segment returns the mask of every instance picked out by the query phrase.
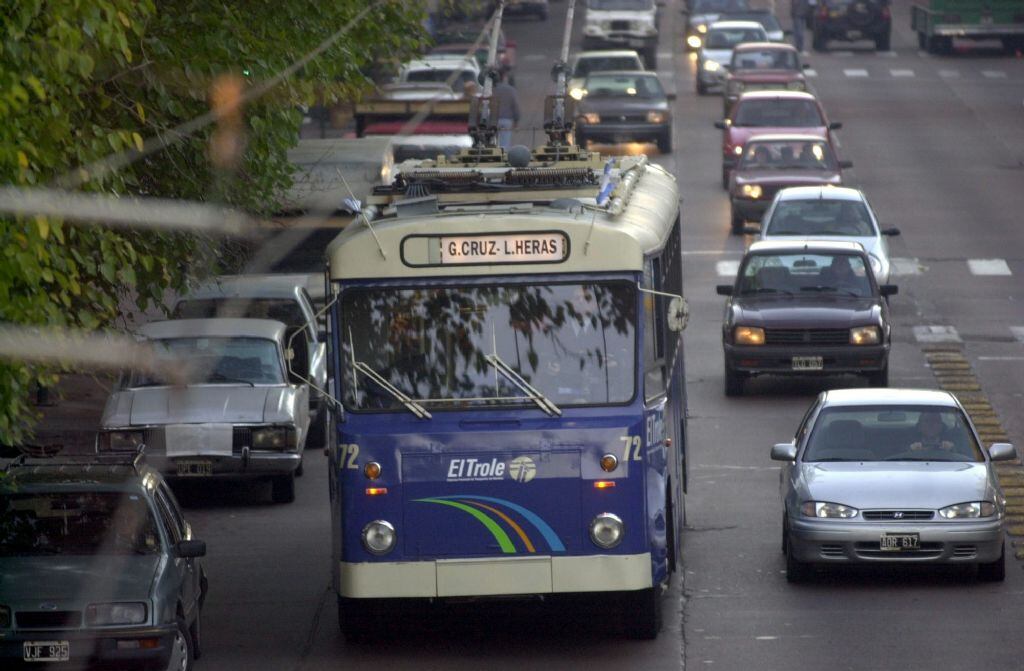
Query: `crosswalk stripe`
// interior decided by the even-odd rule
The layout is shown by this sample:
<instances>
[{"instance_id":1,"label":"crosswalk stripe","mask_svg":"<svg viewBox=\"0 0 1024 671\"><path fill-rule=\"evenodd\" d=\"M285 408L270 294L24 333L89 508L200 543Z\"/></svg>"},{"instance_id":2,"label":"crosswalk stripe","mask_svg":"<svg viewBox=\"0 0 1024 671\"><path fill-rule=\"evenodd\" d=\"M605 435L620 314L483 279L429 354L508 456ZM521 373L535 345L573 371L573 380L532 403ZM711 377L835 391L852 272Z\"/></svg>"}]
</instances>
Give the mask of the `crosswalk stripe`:
<instances>
[{"instance_id":1,"label":"crosswalk stripe","mask_svg":"<svg viewBox=\"0 0 1024 671\"><path fill-rule=\"evenodd\" d=\"M983 70L981 73L984 77L992 79L1003 79L1007 78L1007 74L1003 71L987 70Z\"/></svg>"},{"instance_id":2,"label":"crosswalk stripe","mask_svg":"<svg viewBox=\"0 0 1024 671\"><path fill-rule=\"evenodd\" d=\"M890 272L894 275L918 275L922 273L922 268L917 258L912 258L892 257L890 260Z\"/></svg>"},{"instance_id":3,"label":"crosswalk stripe","mask_svg":"<svg viewBox=\"0 0 1024 671\"><path fill-rule=\"evenodd\" d=\"M945 78L959 78L961 73L957 70L940 69L938 73L940 77Z\"/></svg>"},{"instance_id":4,"label":"crosswalk stripe","mask_svg":"<svg viewBox=\"0 0 1024 671\"><path fill-rule=\"evenodd\" d=\"M735 277L739 269L740 261L736 260L721 260L716 263L716 271L719 276L724 277Z\"/></svg>"},{"instance_id":5,"label":"crosswalk stripe","mask_svg":"<svg viewBox=\"0 0 1024 671\"><path fill-rule=\"evenodd\" d=\"M915 77L915 72L911 69L893 69L889 71L892 77L900 77L904 78Z\"/></svg>"},{"instance_id":6,"label":"crosswalk stripe","mask_svg":"<svg viewBox=\"0 0 1024 671\"><path fill-rule=\"evenodd\" d=\"M814 69L813 68L809 68L805 70L804 71L805 77L811 78L816 77L818 76L818 72Z\"/></svg>"},{"instance_id":7,"label":"crosswalk stripe","mask_svg":"<svg viewBox=\"0 0 1024 671\"><path fill-rule=\"evenodd\" d=\"M994 275L1003 276L1013 275L1007 263L1004 259L968 259L967 262L971 273L975 275L994 276Z\"/></svg>"},{"instance_id":8,"label":"crosswalk stripe","mask_svg":"<svg viewBox=\"0 0 1024 671\"><path fill-rule=\"evenodd\" d=\"M962 341L955 327L951 326L936 325L913 326L913 331L916 341L924 343L957 342Z\"/></svg>"},{"instance_id":9,"label":"crosswalk stripe","mask_svg":"<svg viewBox=\"0 0 1024 671\"><path fill-rule=\"evenodd\" d=\"M844 69L843 72L845 76L853 78L860 77L867 77L868 73L866 69Z\"/></svg>"}]
</instances>

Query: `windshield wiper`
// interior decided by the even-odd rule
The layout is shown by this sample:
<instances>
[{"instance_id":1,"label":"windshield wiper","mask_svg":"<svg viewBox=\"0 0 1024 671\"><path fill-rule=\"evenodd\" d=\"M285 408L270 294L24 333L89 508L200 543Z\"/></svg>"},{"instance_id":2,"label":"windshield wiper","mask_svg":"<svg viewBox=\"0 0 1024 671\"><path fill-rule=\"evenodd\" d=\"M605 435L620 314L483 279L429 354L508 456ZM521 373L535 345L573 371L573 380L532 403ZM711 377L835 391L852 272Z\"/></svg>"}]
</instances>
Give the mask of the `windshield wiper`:
<instances>
[{"instance_id":1,"label":"windshield wiper","mask_svg":"<svg viewBox=\"0 0 1024 671\"><path fill-rule=\"evenodd\" d=\"M353 366L356 370L372 380L402 404L419 419L431 419L432 415L420 404L389 382L375 370L362 362L353 360Z\"/></svg>"},{"instance_id":2,"label":"windshield wiper","mask_svg":"<svg viewBox=\"0 0 1024 671\"><path fill-rule=\"evenodd\" d=\"M524 393L546 413L550 416L561 416L562 412L556 405L530 384L496 354L490 354L485 356L486 361Z\"/></svg>"},{"instance_id":3,"label":"windshield wiper","mask_svg":"<svg viewBox=\"0 0 1024 671\"><path fill-rule=\"evenodd\" d=\"M742 290L741 295L762 294L783 294L789 296L794 296L793 292L788 290L772 288L773 287L761 287L757 288Z\"/></svg>"}]
</instances>

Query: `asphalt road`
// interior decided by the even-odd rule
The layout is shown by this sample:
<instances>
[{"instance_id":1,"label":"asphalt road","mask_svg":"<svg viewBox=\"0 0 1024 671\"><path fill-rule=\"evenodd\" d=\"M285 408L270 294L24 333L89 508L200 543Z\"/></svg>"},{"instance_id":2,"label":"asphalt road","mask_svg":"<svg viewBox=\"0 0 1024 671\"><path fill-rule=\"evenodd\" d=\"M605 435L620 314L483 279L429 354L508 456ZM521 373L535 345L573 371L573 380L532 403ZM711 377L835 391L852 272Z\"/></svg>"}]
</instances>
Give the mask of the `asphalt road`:
<instances>
[{"instance_id":1,"label":"asphalt road","mask_svg":"<svg viewBox=\"0 0 1024 671\"><path fill-rule=\"evenodd\" d=\"M350 646L339 636L330 582L329 511L324 457L310 451L294 504L275 507L261 488L219 487L215 493L198 486L178 490L197 535L209 543L208 569L211 589L204 614L204 669L495 668L690 669L1020 669L1024 655L1018 615L1024 594L1024 570L1013 559L1004 584L977 584L958 572L834 571L812 585L788 586L779 547L778 469L767 458L772 443L789 439L805 407L821 389L865 384L854 378L815 381L755 380L741 399L723 396L719 332L722 302L713 285L727 280L748 239L728 235L728 201L719 186L719 137L712 125L721 109L717 96L697 97L693 89L693 64L682 48L679 11L672 1L663 13L660 67L666 85L677 90L675 154L656 158L677 174L684 200L685 289L692 311L686 346L693 465L684 538L685 572L666 597L666 627L656 642L626 641L603 625L611 618L594 604L552 609L543 604L469 606L412 620L404 637L374 645ZM1017 277L1024 273L1024 234L1017 219L1024 206L1024 61L992 52L936 57L921 55L909 30L908 2L896 0L892 55L854 48L808 57L816 75L812 81L833 119L843 121L841 154L855 163L851 181L865 189L885 225L899 226L903 234L890 245L899 262L900 294L891 301L897 326L890 382L895 386L937 387L940 383L927 365L927 339L959 337L949 344L964 356L1011 441L1024 435L1020 380L1024 371L1024 298ZM564 2L553 2L550 21L510 20L505 31L520 43L517 81L525 114L515 140L532 145L539 142L543 97L550 92L549 70L559 47Z\"/></svg>"}]
</instances>

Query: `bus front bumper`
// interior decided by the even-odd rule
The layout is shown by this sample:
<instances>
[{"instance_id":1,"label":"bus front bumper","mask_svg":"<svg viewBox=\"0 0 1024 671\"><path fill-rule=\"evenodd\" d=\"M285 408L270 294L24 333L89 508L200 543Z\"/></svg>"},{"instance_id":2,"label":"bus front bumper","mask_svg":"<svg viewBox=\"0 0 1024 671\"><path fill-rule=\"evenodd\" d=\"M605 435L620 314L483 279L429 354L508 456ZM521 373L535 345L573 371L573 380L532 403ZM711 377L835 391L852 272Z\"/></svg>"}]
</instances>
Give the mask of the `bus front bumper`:
<instances>
[{"instance_id":1,"label":"bus front bumper","mask_svg":"<svg viewBox=\"0 0 1024 671\"><path fill-rule=\"evenodd\" d=\"M546 556L506 558L444 559L431 561L339 563L339 596L351 598L423 598L493 596L616 591L634 591L652 587L652 568L650 552L632 555Z\"/></svg>"}]
</instances>

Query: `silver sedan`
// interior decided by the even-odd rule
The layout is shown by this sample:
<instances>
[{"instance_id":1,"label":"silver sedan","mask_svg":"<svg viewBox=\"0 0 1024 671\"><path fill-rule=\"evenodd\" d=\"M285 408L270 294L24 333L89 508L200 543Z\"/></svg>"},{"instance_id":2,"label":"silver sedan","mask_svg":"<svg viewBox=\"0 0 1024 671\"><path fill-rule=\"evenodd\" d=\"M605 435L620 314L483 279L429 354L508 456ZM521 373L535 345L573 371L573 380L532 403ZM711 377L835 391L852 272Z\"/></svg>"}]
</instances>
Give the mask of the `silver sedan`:
<instances>
[{"instance_id":1,"label":"silver sedan","mask_svg":"<svg viewBox=\"0 0 1024 671\"><path fill-rule=\"evenodd\" d=\"M1005 575L1005 500L991 463L1015 458L1014 446L1000 442L982 450L976 429L955 397L948 392L900 389L847 389L822 392L803 418L793 441L773 446L771 459L782 462L781 491L784 506L782 544L787 562L787 580L795 583L811 578L815 565L880 562L977 565L980 580L1001 581Z\"/></svg>"},{"instance_id":2,"label":"silver sedan","mask_svg":"<svg viewBox=\"0 0 1024 671\"><path fill-rule=\"evenodd\" d=\"M779 191L762 220L760 239L781 239L792 241L808 239L854 241L860 243L868 253L872 269L879 284L889 284L891 265L886 237L900 234L899 228L881 228L876 217L863 192L857 189L842 187L792 187Z\"/></svg>"}]
</instances>

